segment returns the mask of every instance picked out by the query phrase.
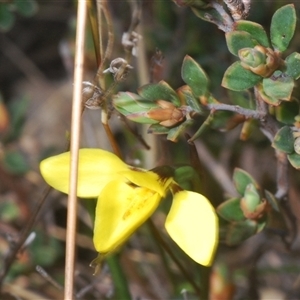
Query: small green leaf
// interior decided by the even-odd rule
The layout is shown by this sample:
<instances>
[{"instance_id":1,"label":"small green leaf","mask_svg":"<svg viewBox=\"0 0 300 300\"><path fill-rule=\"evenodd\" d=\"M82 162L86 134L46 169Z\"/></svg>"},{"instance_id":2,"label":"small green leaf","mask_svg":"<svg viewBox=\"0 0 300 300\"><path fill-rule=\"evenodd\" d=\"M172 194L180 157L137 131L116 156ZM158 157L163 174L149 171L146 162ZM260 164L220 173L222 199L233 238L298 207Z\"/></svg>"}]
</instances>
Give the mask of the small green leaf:
<instances>
[{"instance_id":1,"label":"small green leaf","mask_svg":"<svg viewBox=\"0 0 300 300\"><path fill-rule=\"evenodd\" d=\"M249 184L253 184L254 186L254 187L258 188L258 185L254 178L248 173L245 171L239 168L235 168L233 176L233 181L235 186L237 190L240 195L244 195L247 187Z\"/></svg>"},{"instance_id":2,"label":"small green leaf","mask_svg":"<svg viewBox=\"0 0 300 300\"><path fill-rule=\"evenodd\" d=\"M208 83L209 83L207 75L197 62L189 56L185 56L182 66L181 74L182 78L187 85L191 88L195 96L198 97L204 96L207 92L208 87Z\"/></svg>"},{"instance_id":3,"label":"small green leaf","mask_svg":"<svg viewBox=\"0 0 300 300\"><path fill-rule=\"evenodd\" d=\"M251 93L245 92L240 92L229 90L228 93L229 98L232 103L232 104L241 106L241 107L249 109L255 109L255 103L250 94Z\"/></svg>"},{"instance_id":4,"label":"small green leaf","mask_svg":"<svg viewBox=\"0 0 300 300\"><path fill-rule=\"evenodd\" d=\"M251 35L252 39L254 39L261 45L265 47L270 47L268 37L264 29L260 24L253 22L245 20L240 20L235 23L235 30L238 31L243 31L247 32Z\"/></svg>"},{"instance_id":5,"label":"small green leaf","mask_svg":"<svg viewBox=\"0 0 300 300\"><path fill-rule=\"evenodd\" d=\"M285 59L287 69L286 70L286 74L287 74L292 77L296 80L300 77L300 54L296 52L295 52L291 54Z\"/></svg>"},{"instance_id":6,"label":"small green leaf","mask_svg":"<svg viewBox=\"0 0 300 300\"><path fill-rule=\"evenodd\" d=\"M176 168L174 175L174 179L180 186L182 188L186 190L190 190L197 191L193 188L196 188L200 193L201 185L202 185L200 177L196 170L191 166L187 165L185 165L178 168Z\"/></svg>"},{"instance_id":7,"label":"small green leaf","mask_svg":"<svg viewBox=\"0 0 300 300\"><path fill-rule=\"evenodd\" d=\"M3 164L6 170L13 174L20 175L24 174L29 171L29 166L26 160L25 161L25 157L18 152L14 152L10 151L10 152L5 153L3 160Z\"/></svg>"},{"instance_id":8,"label":"small green leaf","mask_svg":"<svg viewBox=\"0 0 300 300\"><path fill-rule=\"evenodd\" d=\"M178 126L170 129L167 136L167 139L171 141L176 142L179 136L184 133L186 129L194 124L194 120L190 119L189 119L185 121Z\"/></svg>"},{"instance_id":9,"label":"small green leaf","mask_svg":"<svg viewBox=\"0 0 300 300\"><path fill-rule=\"evenodd\" d=\"M28 98L27 100L24 96L23 98L19 98L15 101L8 103L8 106L10 118L10 129L8 133L3 140L4 140L5 143L10 142L16 139L21 135L22 131L24 128L24 124L26 116L26 114L28 111Z\"/></svg>"},{"instance_id":10,"label":"small green leaf","mask_svg":"<svg viewBox=\"0 0 300 300\"><path fill-rule=\"evenodd\" d=\"M263 88L265 93L269 96L276 99L284 100L289 101L294 87L294 82L293 78L286 74L278 70L274 72L274 73L271 77L263 79Z\"/></svg>"},{"instance_id":11,"label":"small green leaf","mask_svg":"<svg viewBox=\"0 0 300 300\"><path fill-rule=\"evenodd\" d=\"M295 117L298 115L299 109L299 102L297 101L289 101L291 102L283 101L279 106L275 107L275 115L277 120L285 124L286 125L293 125L295 121Z\"/></svg>"},{"instance_id":12,"label":"small green leaf","mask_svg":"<svg viewBox=\"0 0 300 300\"><path fill-rule=\"evenodd\" d=\"M218 214L224 219L230 222L237 222L242 221L246 219L243 212L240 207L240 202L241 198L232 198L228 200L227 200L218 206L217 209L216 208Z\"/></svg>"},{"instance_id":13,"label":"small green leaf","mask_svg":"<svg viewBox=\"0 0 300 300\"><path fill-rule=\"evenodd\" d=\"M238 56L239 49L240 50L244 48L254 48L259 43L254 39L253 39L251 34L245 31L231 31L225 34L228 49L233 55Z\"/></svg>"},{"instance_id":14,"label":"small green leaf","mask_svg":"<svg viewBox=\"0 0 300 300\"><path fill-rule=\"evenodd\" d=\"M18 12L22 15L26 17L28 17L32 16L36 13L38 8L37 3L36 1L32 0L14 0L13 2Z\"/></svg>"},{"instance_id":15,"label":"small green leaf","mask_svg":"<svg viewBox=\"0 0 300 300\"><path fill-rule=\"evenodd\" d=\"M280 209L279 204L277 200L273 194L267 190L265 190L265 193L266 199L271 206L275 211L280 212Z\"/></svg>"},{"instance_id":16,"label":"small green leaf","mask_svg":"<svg viewBox=\"0 0 300 300\"><path fill-rule=\"evenodd\" d=\"M207 5L208 7L200 8L202 9L195 7L191 7L192 10L195 15L205 21L215 23L221 24L224 22L223 17L218 11L213 8L212 8Z\"/></svg>"},{"instance_id":17,"label":"small green leaf","mask_svg":"<svg viewBox=\"0 0 300 300\"><path fill-rule=\"evenodd\" d=\"M286 153L293 153L294 151L294 138L292 130L288 126L284 126L277 132L272 143L272 147Z\"/></svg>"},{"instance_id":18,"label":"small green leaf","mask_svg":"<svg viewBox=\"0 0 300 300\"><path fill-rule=\"evenodd\" d=\"M164 81L161 81L157 84L147 84L143 86L138 89L138 93L141 97L145 99L154 101L157 100L164 100L172 102L175 106L180 106L181 103L177 94L170 86L169 84Z\"/></svg>"},{"instance_id":19,"label":"small green leaf","mask_svg":"<svg viewBox=\"0 0 300 300\"><path fill-rule=\"evenodd\" d=\"M136 94L128 92L120 92L113 97L113 105L116 110L131 120L139 123L152 124L158 123L158 121L152 119L147 116L147 112L152 108L156 108L159 106L155 102L143 99L143 98Z\"/></svg>"},{"instance_id":20,"label":"small green leaf","mask_svg":"<svg viewBox=\"0 0 300 300\"><path fill-rule=\"evenodd\" d=\"M225 241L227 245L231 246L235 246L240 244L241 243L245 240L254 235L257 231L257 222L250 220L246 220L242 222L232 223L228 226L228 228L227 233Z\"/></svg>"},{"instance_id":21,"label":"small green leaf","mask_svg":"<svg viewBox=\"0 0 300 300\"><path fill-rule=\"evenodd\" d=\"M244 69L241 65L240 61L233 63L225 72L222 82L222 86L228 89L236 91L242 91L250 88L254 86L262 80L262 77L251 72L251 71Z\"/></svg>"},{"instance_id":22,"label":"small green leaf","mask_svg":"<svg viewBox=\"0 0 300 300\"><path fill-rule=\"evenodd\" d=\"M153 124L151 125L150 125L147 131L147 133L152 134L168 134L168 133L170 130L170 128L168 128L159 124Z\"/></svg>"},{"instance_id":23,"label":"small green leaf","mask_svg":"<svg viewBox=\"0 0 300 300\"><path fill-rule=\"evenodd\" d=\"M266 94L263 88L263 87L262 83L260 83L256 85L257 90L260 96L264 102L273 106L277 106L280 105L281 101L280 99L273 97L270 96Z\"/></svg>"},{"instance_id":24,"label":"small green leaf","mask_svg":"<svg viewBox=\"0 0 300 300\"><path fill-rule=\"evenodd\" d=\"M210 122L209 126L214 129L223 131L232 129L241 123L239 122L234 122L234 116L237 115L233 112L227 111L216 111L213 115L213 116Z\"/></svg>"},{"instance_id":25,"label":"small green leaf","mask_svg":"<svg viewBox=\"0 0 300 300\"><path fill-rule=\"evenodd\" d=\"M272 18L270 31L271 39L274 48L282 52L286 50L294 34L295 29L296 25L296 14L295 9L293 4L289 4L282 7L275 12Z\"/></svg>"},{"instance_id":26,"label":"small green leaf","mask_svg":"<svg viewBox=\"0 0 300 300\"><path fill-rule=\"evenodd\" d=\"M276 235L284 237L285 236L288 234L288 228L284 217L280 211L272 210L270 210L267 215L267 222L266 227L268 230L269 231L274 232Z\"/></svg>"},{"instance_id":27,"label":"small green leaf","mask_svg":"<svg viewBox=\"0 0 300 300\"><path fill-rule=\"evenodd\" d=\"M3 202L3 199L0 204L0 217L2 221L3 222L10 223L8 222L16 221L21 218L22 218L22 212L19 206L15 203L11 201Z\"/></svg>"},{"instance_id":28,"label":"small green leaf","mask_svg":"<svg viewBox=\"0 0 300 300\"><path fill-rule=\"evenodd\" d=\"M257 207L261 202L261 198L259 192L253 183L249 183L246 188L244 194L244 196L241 201L243 202L242 205L243 205L242 208L245 209L246 212L251 213L255 212Z\"/></svg>"},{"instance_id":29,"label":"small green leaf","mask_svg":"<svg viewBox=\"0 0 300 300\"><path fill-rule=\"evenodd\" d=\"M13 26L15 18L11 11L10 11L8 3L0 3L0 30L3 31L7 31Z\"/></svg>"},{"instance_id":30,"label":"small green leaf","mask_svg":"<svg viewBox=\"0 0 300 300\"><path fill-rule=\"evenodd\" d=\"M204 112L198 99L196 99L191 89L188 85L183 85L185 86L181 86L178 90L177 88L177 94L178 94L180 98L182 103L184 103L188 106L190 107L196 112L200 114L203 114Z\"/></svg>"},{"instance_id":31,"label":"small green leaf","mask_svg":"<svg viewBox=\"0 0 300 300\"><path fill-rule=\"evenodd\" d=\"M291 153L293 154L288 154L288 159L292 166L298 170L300 169L300 155L296 153Z\"/></svg>"}]
</instances>

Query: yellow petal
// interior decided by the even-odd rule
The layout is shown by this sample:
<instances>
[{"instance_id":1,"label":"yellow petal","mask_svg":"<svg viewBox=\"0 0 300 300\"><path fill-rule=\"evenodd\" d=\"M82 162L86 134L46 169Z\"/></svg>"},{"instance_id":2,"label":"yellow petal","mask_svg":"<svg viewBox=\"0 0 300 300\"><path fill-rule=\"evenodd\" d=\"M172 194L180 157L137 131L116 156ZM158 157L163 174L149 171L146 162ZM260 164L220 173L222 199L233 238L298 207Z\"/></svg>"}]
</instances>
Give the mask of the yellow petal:
<instances>
[{"instance_id":1,"label":"yellow petal","mask_svg":"<svg viewBox=\"0 0 300 300\"><path fill-rule=\"evenodd\" d=\"M167 178L162 178L156 173L142 169L130 167L130 170L124 171L122 173L128 180L138 186L147 188L154 191L158 193L163 197L164 197L168 188L170 184L173 180L171 177Z\"/></svg>"},{"instance_id":2,"label":"yellow petal","mask_svg":"<svg viewBox=\"0 0 300 300\"><path fill-rule=\"evenodd\" d=\"M77 195L80 197L98 197L101 191L106 184L111 181L121 177L118 173L123 171L128 170L128 166L114 154L104 150L98 149L79 149L79 156L78 185ZM70 157L70 152L66 152L46 159L41 162L40 167L41 173L45 180L49 185L62 192L67 193L69 192L69 179Z\"/></svg>"},{"instance_id":3,"label":"yellow petal","mask_svg":"<svg viewBox=\"0 0 300 300\"><path fill-rule=\"evenodd\" d=\"M211 265L217 245L218 239L218 219L213 207L207 199L202 195L194 192L186 191L181 191L175 194L171 208L166 220L165 226L167 231L171 237L178 245L182 250L194 260L200 264L207 266Z\"/></svg>"},{"instance_id":4,"label":"yellow petal","mask_svg":"<svg viewBox=\"0 0 300 300\"><path fill-rule=\"evenodd\" d=\"M94 244L97 251L103 254L109 253L124 243L139 226L147 220L157 207L161 198L157 192L145 188L132 185L120 180L116 180L107 184L99 196L97 203L94 230Z\"/></svg>"}]
</instances>

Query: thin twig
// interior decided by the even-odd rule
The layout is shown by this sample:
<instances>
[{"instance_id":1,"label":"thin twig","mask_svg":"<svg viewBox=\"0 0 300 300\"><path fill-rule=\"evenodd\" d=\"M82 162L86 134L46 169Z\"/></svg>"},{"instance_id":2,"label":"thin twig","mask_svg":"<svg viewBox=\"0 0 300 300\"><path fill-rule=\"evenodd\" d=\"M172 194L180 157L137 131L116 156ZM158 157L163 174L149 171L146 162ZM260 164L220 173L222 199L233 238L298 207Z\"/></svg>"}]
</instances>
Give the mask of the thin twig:
<instances>
[{"instance_id":1,"label":"thin twig","mask_svg":"<svg viewBox=\"0 0 300 300\"><path fill-rule=\"evenodd\" d=\"M50 192L51 191L51 187L47 187L45 190L43 195L39 200L33 212L32 211L32 216L26 224L26 225L20 235L20 237L17 243L11 248L9 253L4 262L4 266L2 267L2 271L0 275L0 289L1 289L3 282L3 281L16 257L18 252L21 248L26 240L32 228L37 220L37 216L41 210L45 202L45 200Z\"/></svg>"},{"instance_id":2,"label":"thin twig","mask_svg":"<svg viewBox=\"0 0 300 300\"><path fill-rule=\"evenodd\" d=\"M224 167L216 161L207 149L203 142L202 143L199 139L195 141L194 141L199 157L202 163L218 182L223 189L225 193L228 193L229 195L236 196L237 192L232 182L231 177L226 171Z\"/></svg>"},{"instance_id":3,"label":"thin twig","mask_svg":"<svg viewBox=\"0 0 300 300\"><path fill-rule=\"evenodd\" d=\"M229 111L237 113L242 115L248 118L260 119L265 116L265 113L263 113L257 110L247 109L237 105L233 105L221 103L217 103L219 104L208 104L207 107L208 108L211 110L215 110L216 111L220 110L225 111Z\"/></svg>"},{"instance_id":4,"label":"thin twig","mask_svg":"<svg viewBox=\"0 0 300 300\"><path fill-rule=\"evenodd\" d=\"M223 6L223 5L216 1L211 1L211 6L219 13L222 18L222 22L218 21L220 20L215 20L211 19L210 21L216 24L220 30L224 31L225 33L228 32L232 31L234 22L233 21L231 17L225 10Z\"/></svg>"},{"instance_id":5,"label":"thin twig","mask_svg":"<svg viewBox=\"0 0 300 300\"><path fill-rule=\"evenodd\" d=\"M86 1L78 1L77 21L76 34L74 79L73 94L72 116L71 129L71 137L70 152L71 156L70 167L70 183L68 197L67 224L66 247L65 286L65 291L64 295L66 300L73 299L74 291L74 273L75 251L76 228L77 208L77 192L78 170L78 162L80 138L81 117L82 111L82 89L83 75L84 53L85 31L87 12L87 8Z\"/></svg>"},{"instance_id":6,"label":"thin twig","mask_svg":"<svg viewBox=\"0 0 300 300\"><path fill-rule=\"evenodd\" d=\"M108 40L105 52L104 53L103 48L102 33L101 35L102 29L102 18L99 20L100 24L99 32L100 36L101 54L101 62L96 74L95 81L99 81L100 83L100 87L104 89L105 89L105 87L103 75L103 71L105 67L105 63L109 60L112 52L114 41L113 29L112 20L109 10L107 6L107 0L103 1L97 1L97 11L102 10L104 16L107 24L108 30ZM98 11L98 18L100 14Z\"/></svg>"}]
</instances>

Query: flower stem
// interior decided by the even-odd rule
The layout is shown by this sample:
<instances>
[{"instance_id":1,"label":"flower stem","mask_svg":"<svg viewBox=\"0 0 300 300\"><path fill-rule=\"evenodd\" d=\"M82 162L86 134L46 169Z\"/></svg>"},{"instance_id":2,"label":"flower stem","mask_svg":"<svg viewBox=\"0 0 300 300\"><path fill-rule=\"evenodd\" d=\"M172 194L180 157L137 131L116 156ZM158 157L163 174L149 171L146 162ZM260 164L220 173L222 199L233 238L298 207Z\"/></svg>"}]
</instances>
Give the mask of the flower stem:
<instances>
[{"instance_id":1,"label":"flower stem","mask_svg":"<svg viewBox=\"0 0 300 300\"><path fill-rule=\"evenodd\" d=\"M202 295L202 291L196 283L192 277L187 271L181 263L179 259L175 256L173 252L169 246L164 240L156 228L152 220L150 219L149 218L148 223L151 231L153 235L159 243L164 249L172 259L177 266L181 272L183 274L193 287L198 297L201 298L200 295Z\"/></svg>"},{"instance_id":2,"label":"flower stem","mask_svg":"<svg viewBox=\"0 0 300 300\"><path fill-rule=\"evenodd\" d=\"M120 264L120 256L119 254L115 254L115 255L107 257L106 260L109 266L112 276L116 291L116 299L129 300L131 300L131 296L129 291L128 286L127 280L125 275Z\"/></svg>"}]
</instances>

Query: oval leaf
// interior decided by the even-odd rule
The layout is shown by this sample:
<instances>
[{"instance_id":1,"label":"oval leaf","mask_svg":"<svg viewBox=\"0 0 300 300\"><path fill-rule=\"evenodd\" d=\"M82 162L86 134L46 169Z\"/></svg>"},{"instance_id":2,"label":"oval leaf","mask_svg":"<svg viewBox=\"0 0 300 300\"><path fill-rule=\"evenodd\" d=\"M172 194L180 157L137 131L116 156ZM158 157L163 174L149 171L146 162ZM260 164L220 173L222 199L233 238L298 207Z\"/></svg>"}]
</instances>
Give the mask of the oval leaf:
<instances>
[{"instance_id":1,"label":"oval leaf","mask_svg":"<svg viewBox=\"0 0 300 300\"><path fill-rule=\"evenodd\" d=\"M176 92L171 88L169 84L164 81L161 81L157 84L147 84L143 86L138 89L138 94L143 98L154 101L159 100L164 100L172 102L175 106L180 106L180 101L178 96Z\"/></svg>"},{"instance_id":2,"label":"oval leaf","mask_svg":"<svg viewBox=\"0 0 300 300\"><path fill-rule=\"evenodd\" d=\"M196 112L200 114L203 114L204 112L198 99L196 99L191 89L188 85L183 85L185 86L181 86L178 90L177 88L177 93L179 96L181 100L181 102L190 107Z\"/></svg>"},{"instance_id":3,"label":"oval leaf","mask_svg":"<svg viewBox=\"0 0 300 300\"><path fill-rule=\"evenodd\" d=\"M295 52L291 54L285 59L287 69L286 70L286 74L287 74L292 77L296 80L300 77L300 54L296 52Z\"/></svg>"},{"instance_id":4,"label":"oval leaf","mask_svg":"<svg viewBox=\"0 0 300 300\"><path fill-rule=\"evenodd\" d=\"M271 41L275 49L282 52L286 50L294 34L295 29L296 25L296 14L295 9L293 4L289 4L282 7L275 12L272 18L270 31L271 37Z\"/></svg>"},{"instance_id":5,"label":"oval leaf","mask_svg":"<svg viewBox=\"0 0 300 300\"><path fill-rule=\"evenodd\" d=\"M254 39L253 39L251 34L245 31L232 31L225 34L228 49L233 55L238 56L239 49L240 50L244 48L254 48L259 43Z\"/></svg>"},{"instance_id":6,"label":"oval leaf","mask_svg":"<svg viewBox=\"0 0 300 300\"><path fill-rule=\"evenodd\" d=\"M298 114L299 110L299 102L297 101L292 101L288 102L282 102L279 106L275 107L275 115L277 120L287 125L293 125L295 122L295 118Z\"/></svg>"},{"instance_id":7,"label":"oval leaf","mask_svg":"<svg viewBox=\"0 0 300 300\"><path fill-rule=\"evenodd\" d=\"M299 170L300 168L300 155L296 153L293 153L288 155L288 159L292 166L297 169Z\"/></svg>"},{"instance_id":8,"label":"oval leaf","mask_svg":"<svg viewBox=\"0 0 300 300\"><path fill-rule=\"evenodd\" d=\"M243 31L247 32L251 35L252 39L254 39L261 45L265 47L270 47L268 37L264 29L260 24L253 22L245 20L240 20L235 23L235 30L239 31Z\"/></svg>"},{"instance_id":9,"label":"oval leaf","mask_svg":"<svg viewBox=\"0 0 300 300\"><path fill-rule=\"evenodd\" d=\"M243 212L240 207L240 202L241 198L230 198L232 199L227 200L217 207L217 213L224 219L230 222L237 222L242 221L246 219Z\"/></svg>"},{"instance_id":10,"label":"oval leaf","mask_svg":"<svg viewBox=\"0 0 300 300\"><path fill-rule=\"evenodd\" d=\"M233 177L234 184L237 190L240 195L244 195L247 187L249 184L253 184L257 189L258 185L255 180L250 174L243 170L239 168L235 168L234 172Z\"/></svg>"},{"instance_id":11,"label":"oval leaf","mask_svg":"<svg viewBox=\"0 0 300 300\"><path fill-rule=\"evenodd\" d=\"M240 62L238 61L231 65L226 71L223 78L222 82L222 86L228 89L236 91L242 91L250 88L254 86L262 80L262 77L251 72L251 71L247 70L242 67Z\"/></svg>"},{"instance_id":12,"label":"oval leaf","mask_svg":"<svg viewBox=\"0 0 300 300\"><path fill-rule=\"evenodd\" d=\"M282 71L275 71L273 75L269 78L264 78L263 81L263 89L267 96L277 99L289 101L294 87L294 82L293 78L286 74L281 72Z\"/></svg>"},{"instance_id":13,"label":"oval leaf","mask_svg":"<svg viewBox=\"0 0 300 300\"><path fill-rule=\"evenodd\" d=\"M187 85L191 88L193 92L196 97L200 97L206 94L208 86L208 82L209 82L206 74L204 71L196 61L189 56L185 56L182 66L181 74L182 78Z\"/></svg>"},{"instance_id":14,"label":"oval leaf","mask_svg":"<svg viewBox=\"0 0 300 300\"><path fill-rule=\"evenodd\" d=\"M272 143L272 147L276 148L277 149L286 153L293 153L294 151L294 138L292 130L288 126L284 126L277 132Z\"/></svg>"},{"instance_id":15,"label":"oval leaf","mask_svg":"<svg viewBox=\"0 0 300 300\"><path fill-rule=\"evenodd\" d=\"M253 235L257 232L257 223L254 221L250 220L246 220L246 221L235 223L231 223L228 227L226 238L226 244L230 246L233 246L238 245Z\"/></svg>"},{"instance_id":16,"label":"oval leaf","mask_svg":"<svg viewBox=\"0 0 300 300\"><path fill-rule=\"evenodd\" d=\"M273 105L271 106L276 106L280 105L281 101L280 99L272 97L266 94L263 88L263 87L262 83L259 83L256 87L259 94L262 100L268 104Z\"/></svg>"},{"instance_id":17,"label":"oval leaf","mask_svg":"<svg viewBox=\"0 0 300 300\"><path fill-rule=\"evenodd\" d=\"M155 108L160 107L156 103L150 100L145 99L136 94L128 92L119 92L117 95L113 96L113 105L116 110L127 118L135 122L147 124L154 124L159 122L148 117L147 118L147 113L151 108Z\"/></svg>"}]
</instances>

